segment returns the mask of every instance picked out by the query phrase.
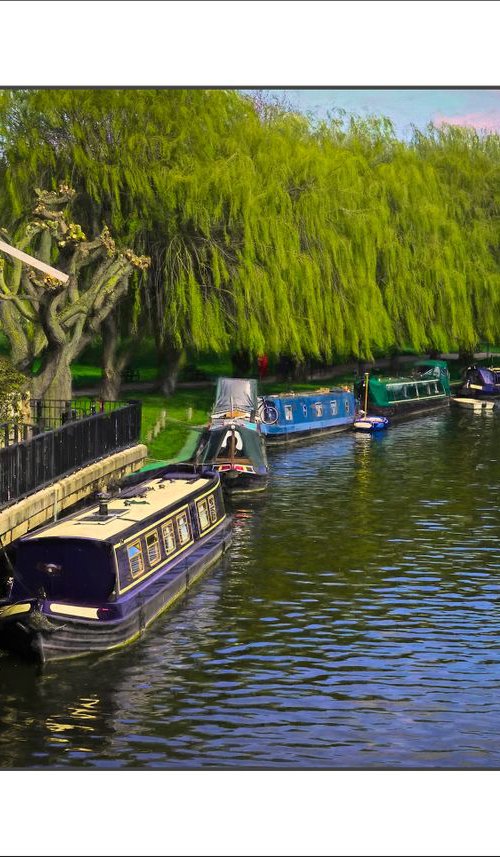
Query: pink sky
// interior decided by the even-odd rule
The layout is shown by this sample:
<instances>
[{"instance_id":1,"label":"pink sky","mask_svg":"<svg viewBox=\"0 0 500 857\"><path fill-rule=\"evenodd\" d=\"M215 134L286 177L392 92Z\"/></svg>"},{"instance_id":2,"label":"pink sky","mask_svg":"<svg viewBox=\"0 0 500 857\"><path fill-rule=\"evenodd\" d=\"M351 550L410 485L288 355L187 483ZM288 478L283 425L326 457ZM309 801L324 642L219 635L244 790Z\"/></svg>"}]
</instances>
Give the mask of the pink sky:
<instances>
[{"instance_id":1,"label":"pink sky","mask_svg":"<svg viewBox=\"0 0 500 857\"><path fill-rule=\"evenodd\" d=\"M375 88L371 89L353 88L324 88L320 89L303 89L273 90L279 94L285 94L292 106L321 118L327 117L329 111L338 108L360 115L374 114L388 116L394 122L397 133L403 136L411 132L412 124L423 130L431 120L437 125L444 123L468 126L500 133L500 88Z\"/></svg>"},{"instance_id":2,"label":"pink sky","mask_svg":"<svg viewBox=\"0 0 500 857\"><path fill-rule=\"evenodd\" d=\"M433 118L434 124L439 125L445 124L474 127L479 130L484 130L492 132L496 132L500 131L500 108L482 112L473 112L447 116L437 113Z\"/></svg>"}]
</instances>

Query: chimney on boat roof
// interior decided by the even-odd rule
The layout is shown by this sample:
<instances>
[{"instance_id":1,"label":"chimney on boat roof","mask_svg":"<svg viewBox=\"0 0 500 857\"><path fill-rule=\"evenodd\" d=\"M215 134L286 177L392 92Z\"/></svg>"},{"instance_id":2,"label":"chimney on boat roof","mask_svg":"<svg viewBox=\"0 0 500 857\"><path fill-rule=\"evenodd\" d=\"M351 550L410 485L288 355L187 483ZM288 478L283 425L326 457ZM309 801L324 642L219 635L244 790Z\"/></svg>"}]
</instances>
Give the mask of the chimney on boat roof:
<instances>
[{"instance_id":1,"label":"chimney on boat roof","mask_svg":"<svg viewBox=\"0 0 500 857\"><path fill-rule=\"evenodd\" d=\"M102 493L98 494L99 504L99 509L98 514L103 517L107 517L108 513L108 505L110 498L109 493Z\"/></svg>"}]
</instances>

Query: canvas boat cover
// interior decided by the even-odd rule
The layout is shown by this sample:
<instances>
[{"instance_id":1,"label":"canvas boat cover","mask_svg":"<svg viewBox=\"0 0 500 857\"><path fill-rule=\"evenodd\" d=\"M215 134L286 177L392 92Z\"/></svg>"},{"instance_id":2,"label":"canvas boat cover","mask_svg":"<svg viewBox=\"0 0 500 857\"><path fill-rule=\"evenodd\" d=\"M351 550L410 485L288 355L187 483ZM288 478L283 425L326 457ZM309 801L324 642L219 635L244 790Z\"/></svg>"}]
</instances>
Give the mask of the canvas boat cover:
<instances>
[{"instance_id":1,"label":"canvas boat cover","mask_svg":"<svg viewBox=\"0 0 500 857\"><path fill-rule=\"evenodd\" d=\"M215 414L223 414L232 411L242 411L246 413L255 412L257 408L257 381L252 379L226 378L222 377L217 380L216 397L213 412Z\"/></svg>"},{"instance_id":2,"label":"canvas boat cover","mask_svg":"<svg viewBox=\"0 0 500 857\"><path fill-rule=\"evenodd\" d=\"M500 373L498 369L482 367L469 367L467 371L467 377L480 383L487 385L496 385L500 384Z\"/></svg>"}]
</instances>

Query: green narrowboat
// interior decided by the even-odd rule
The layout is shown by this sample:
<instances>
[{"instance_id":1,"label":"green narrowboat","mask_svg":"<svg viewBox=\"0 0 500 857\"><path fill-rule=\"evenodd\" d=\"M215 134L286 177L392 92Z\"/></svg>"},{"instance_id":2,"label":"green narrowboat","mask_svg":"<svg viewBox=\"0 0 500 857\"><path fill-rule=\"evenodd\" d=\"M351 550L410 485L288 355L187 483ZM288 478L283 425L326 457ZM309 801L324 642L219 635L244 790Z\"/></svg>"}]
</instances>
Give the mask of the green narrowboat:
<instances>
[{"instance_id":1,"label":"green narrowboat","mask_svg":"<svg viewBox=\"0 0 500 857\"><path fill-rule=\"evenodd\" d=\"M446 362L439 360L422 360L413 365L410 375L402 377L391 377L371 375L368 382L368 392L369 412L375 415L390 417L392 420L411 415L425 412L448 405L450 401L450 377ZM356 394L362 403L365 397L365 379L356 384Z\"/></svg>"}]
</instances>

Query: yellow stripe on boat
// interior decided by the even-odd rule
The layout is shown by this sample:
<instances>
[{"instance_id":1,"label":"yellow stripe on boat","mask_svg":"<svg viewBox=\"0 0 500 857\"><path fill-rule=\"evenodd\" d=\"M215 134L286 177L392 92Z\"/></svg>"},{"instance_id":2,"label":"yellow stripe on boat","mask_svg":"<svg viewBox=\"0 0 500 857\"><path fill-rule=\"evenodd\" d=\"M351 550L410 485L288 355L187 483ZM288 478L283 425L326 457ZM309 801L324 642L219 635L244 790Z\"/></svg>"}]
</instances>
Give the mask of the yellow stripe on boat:
<instances>
[{"instance_id":1,"label":"yellow stripe on boat","mask_svg":"<svg viewBox=\"0 0 500 857\"><path fill-rule=\"evenodd\" d=\"M97 619L98 617L97 608L82 607L74 605L70 605L57 603L51 603L49 606L51 612L75 617Z\"/></svg>"},{"instance_id":2,"label":"yellow stripe on boat","mask_svg":"<svg viewBox=\"0 0 500 857\"><path fill-rule=\"evenodd\" d=\"M31 603L20 603L22 604L17 604L7 607L0 609L0 619L7 616L29 612L31 608Z\"/></svg>"}]
</instances>

